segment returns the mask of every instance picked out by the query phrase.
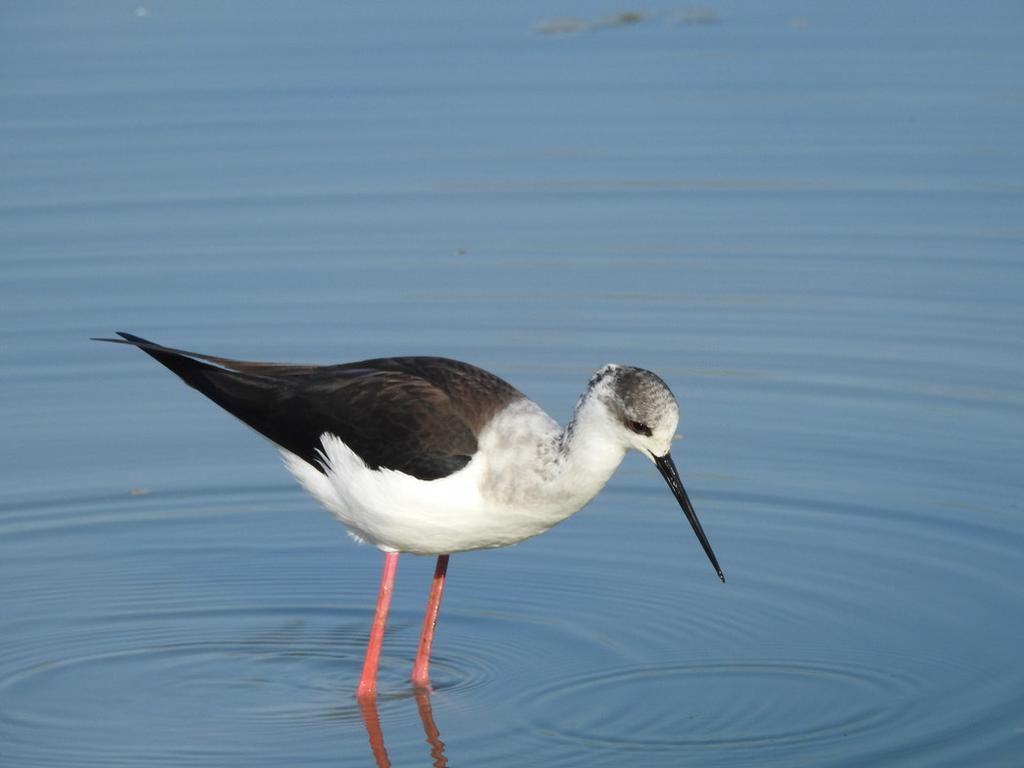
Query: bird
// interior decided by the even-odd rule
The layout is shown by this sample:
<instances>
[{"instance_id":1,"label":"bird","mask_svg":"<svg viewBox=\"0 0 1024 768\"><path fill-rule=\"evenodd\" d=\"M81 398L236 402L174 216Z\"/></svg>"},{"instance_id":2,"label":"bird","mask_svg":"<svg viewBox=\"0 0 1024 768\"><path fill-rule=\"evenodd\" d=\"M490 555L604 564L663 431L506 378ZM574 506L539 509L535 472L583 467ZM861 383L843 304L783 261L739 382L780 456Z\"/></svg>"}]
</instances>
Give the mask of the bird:
<instances>
[{"instance_id":1,"label":"bird","mask_svg":"<svg viewBox=\"0 0 1024 768\"><path fill-rule=\"evenodd\" d=\"M434 574L411 677L414 688L430 690L429 661L450 554L508 546L543 533L580 510L598 494L631 448L652 461L666 482L722 583L725 577L685 489L670 452L679 419L678 402L666 383L651 370L610 363L594 372L564 428L532 400L498 376L470 364L440 356L387 357L332 365L310 365L236 360L167 347L124 331L94 340L136 346L202 394L275 444L293 477L359 541L371 544L385 554L381 583L356 697L363 702L375 698L377 670L400 552L437 557Z\"/></svg>"}]
</instances>

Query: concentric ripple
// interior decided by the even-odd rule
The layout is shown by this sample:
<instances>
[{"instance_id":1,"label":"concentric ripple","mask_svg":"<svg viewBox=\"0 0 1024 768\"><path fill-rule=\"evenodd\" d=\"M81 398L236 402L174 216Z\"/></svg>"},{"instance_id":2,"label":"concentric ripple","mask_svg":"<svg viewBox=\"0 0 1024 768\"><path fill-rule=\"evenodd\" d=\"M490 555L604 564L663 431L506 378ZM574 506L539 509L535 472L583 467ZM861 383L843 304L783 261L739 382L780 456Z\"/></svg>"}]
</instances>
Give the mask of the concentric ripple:
<instances>
[{"instance_id":1,"label":"concentric ripple","mask_svg":"<svg viewBox=\"0 0 1024 768\"><path fill-rule=\"evenodd\" d=\"M557 755L598 748L609 756L638 752L670 762L683 753L784 759L807 748L822 756L887 754L908 744L924 755L948 733L967 757L1016 738L1019 680L998 645L985 658L972 653L982 633L1021 606L1010 577L1020 562L1014 536L951 512L930 521L899 507L880 509L815 499L702 489L700 496L707 526L729 554L728 584L717 583L676 515L665 515L655 488L631 485L628 470L622 487L605 494L588 513L522 548L454 557L432 664L436 725L442 734L455 721L478 747L501 732L525 747ZM380 565L378 552L350 544L336 524L288 486L251 491L217 488L123 498L59 499L0 510L0 572L19 573L24 589L6 591L0 682L0 734L17 766L179 762L182 737L203 723L191 749L209 762L258 750L269 756L300 737L308 755L335 755L339 743L365 745L366 716L352 696L360 671ZM381 663L377 711L387 744L415 753L422 743L422 714L408 681L432 565L429 558L403 557ZM968 731L946 716L955 709L958 722L985 723ZM938 596L921 601L925 586Z\"/></svg>"},{"instance_id":2,"label":"concentric ripple","mask_svg":"<svg viewBox=\"0 0 1024 768\"><path fill-rule=\"evenodd\" d=\"M240 754L256 743L283 744L295 730L305 739L322 740L328 753L339 736L362 739L364 716L353 695L360 674L381 559L373 549L353 545L338 526L289 486L257 490L199 489L181 493L109 498L55 498L0 510L3 555L0 566L27 578L26 589L5 596L4 653L0 660L0 740L11 745L10 759L22 754L13 745L32 745L25 764L63 765L84 762L175 762L183 735L201 722L210 741L192 735L194 754L210 756L233 750ZM441 696L470 697L478 707L497 706L508 693L507 680L534 665L537 655L557 660L582 651L600 655L599 643L573 622L536 610L544 601L533 592L552 589L551 580L521 583L510 600L498 589L482 596L479 604L458 593L481 575L479 560L467 559L449 593L431 667L434 690ZM380 666L378 711L387 728L415 732L420 717L408 679L421 623L431 560L409 557L403 558Z\"/></svg>"},{"instance_id":3,"label":"concentric ripple","mask_svg":"<svg viewBox=\"0 0 1024 768\"><path fill-rule=\"evenodd\" d=\"M916 690L911 680L876 670L821 663L767 661L731 661L635 666L572 679L559 679L556 685L538 692L534 699L545 720L535 724L557 737L581 744L645 750L673 750L681 748L711 748L720 750L802 744L858 734L900 718ZM578 701L600 700L606 704L599 709L579 708ZM552 721L552 713L562 713Z\"/></svg>"}]
</instances>

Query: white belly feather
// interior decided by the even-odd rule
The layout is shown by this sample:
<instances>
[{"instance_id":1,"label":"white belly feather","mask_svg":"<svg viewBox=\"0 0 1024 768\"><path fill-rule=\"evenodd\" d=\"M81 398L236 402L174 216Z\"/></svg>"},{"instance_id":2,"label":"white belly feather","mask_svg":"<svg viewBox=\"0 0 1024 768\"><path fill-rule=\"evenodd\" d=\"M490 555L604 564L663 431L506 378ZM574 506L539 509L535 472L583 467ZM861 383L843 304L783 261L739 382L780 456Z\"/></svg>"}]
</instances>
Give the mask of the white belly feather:
<instances>
[{"instance_id":1,"label":"white belly feather","mask_svg":"<svg viewBox=\"0 0 1024 768\"><path fill-rule=\"evenodd\" d=\"M286 465L301 485L343 524L354 538L371 543L383 550L427 554L439 554L510 545L543 532L580 509L602 487L621 458L621 451L611 467L566 478L564 459L557 448L561 427L533 403L522 399L495 416L479 437L479 451L463 469L439 480L425 481L391 469L371 470L340 438L326 433L322 438L323 450L329 469L326 475L293 453L281 450Z\"/></svg>"}]
</instances>

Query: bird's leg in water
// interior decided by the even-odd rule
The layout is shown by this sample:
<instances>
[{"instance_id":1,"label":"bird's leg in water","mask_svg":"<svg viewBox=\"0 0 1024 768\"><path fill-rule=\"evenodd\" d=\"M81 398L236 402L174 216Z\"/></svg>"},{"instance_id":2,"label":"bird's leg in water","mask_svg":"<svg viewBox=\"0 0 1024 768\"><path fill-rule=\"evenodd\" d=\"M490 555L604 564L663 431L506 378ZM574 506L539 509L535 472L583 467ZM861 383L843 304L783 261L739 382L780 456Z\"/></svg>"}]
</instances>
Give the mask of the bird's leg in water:
<instances>
[{"instance_id":1,"label":"bird's leg in water","mask_svg":"<svg viewBox=\"0 0 1024 768\"><path fill-rule=\"evenodd\" d=\"M437 560L435 571L417 654L411 678L414 685L418 688L429 688L429 660L433 638L443 591L449 555L440 555Z\"/></svg>"},{"instance_id":2,"label":"bird's leg in water","mask_svg":"<svg viewBox=\"0 0 1024 768\"><path fill-rule=\"evenodd\" d=\"M363 670L357 690L357 698L361 700L374 697L376 693L376 677L388 611L392 594L399 553L395 552L386 552L379 595L366 653Z\"/></svg>"}]
</instances>

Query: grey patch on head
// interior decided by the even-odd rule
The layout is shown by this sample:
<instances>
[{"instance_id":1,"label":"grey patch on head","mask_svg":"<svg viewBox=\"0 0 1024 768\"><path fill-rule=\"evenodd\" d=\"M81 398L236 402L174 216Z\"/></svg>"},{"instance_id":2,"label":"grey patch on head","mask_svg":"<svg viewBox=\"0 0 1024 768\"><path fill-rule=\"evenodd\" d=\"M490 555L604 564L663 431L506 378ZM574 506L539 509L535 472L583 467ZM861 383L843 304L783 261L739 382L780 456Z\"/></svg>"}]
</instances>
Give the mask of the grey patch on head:
<instances>
[{"instance_id":1,"label":"grey patch on head","mask_svg":"<svg viewBox=\"0 0 1024 768\"><path fill-rule=\"evenodd\" d=\"M605 373L608 378L610 396L605 399L606 404L624 422L638 422L649 425L657 423L667 413L677 409L676 399L666 383L658 376L652 372L644 369L626 366L616 366Z\"/></svg>"},{"instance_id":2,"label":"grey patch on head","mask_svg":"<svg viewBox=\"0 0 1024 768\"><path fill-rule=\"evenodd\" d=\"M675 398L665 382L655 374L645 369L614 364L607 364L595 372L576 404L573 417L559 440L560 451L564 454L572 440L576 424L576 415L588 400L593 399L601 403L621 423L629 429L629 422L637 422L653 429L669 415L678 415L678 406Z\"/></svg>"}]
</instances>

